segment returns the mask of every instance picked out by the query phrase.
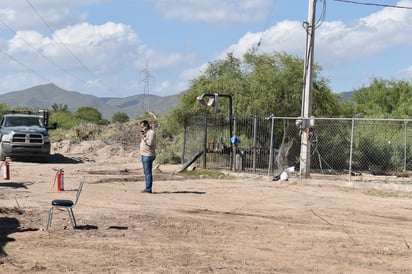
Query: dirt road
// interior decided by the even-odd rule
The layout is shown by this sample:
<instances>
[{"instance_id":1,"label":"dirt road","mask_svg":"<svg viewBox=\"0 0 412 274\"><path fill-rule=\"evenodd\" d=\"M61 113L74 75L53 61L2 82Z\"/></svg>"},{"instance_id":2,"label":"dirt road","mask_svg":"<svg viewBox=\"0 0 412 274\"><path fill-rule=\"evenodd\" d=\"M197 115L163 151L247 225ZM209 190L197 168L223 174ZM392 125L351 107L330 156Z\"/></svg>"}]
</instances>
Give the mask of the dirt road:
<instances>
[{"instance_id":1,"label":"dirt road","mask_svg":"<svg viewBox=\"0 0 412 274\"><path fill-rule=\"evenodd\" d=\"M358 183L320 178L303 181L293 176L286 182L274 182L264 176L241 175L235 178L217 179L204 178L190 179L175 173L178 167L161 166L155 171L154 194L139 194L144 185L141 167L136 153L90 143L79 148L56 147L55 163L11 162L11 181L0 181L0 273L259 273L412 273L412 195L404 178L401 185L380 183ZM80 180L85 175L86 182L75 212L79 228L72 230L66 211L57 210L54 215L51 229L45 230L51 199L73 199ZM65 191L58 193L52 185L57 168L65 169Z\"/></svg>"}]
</instances>

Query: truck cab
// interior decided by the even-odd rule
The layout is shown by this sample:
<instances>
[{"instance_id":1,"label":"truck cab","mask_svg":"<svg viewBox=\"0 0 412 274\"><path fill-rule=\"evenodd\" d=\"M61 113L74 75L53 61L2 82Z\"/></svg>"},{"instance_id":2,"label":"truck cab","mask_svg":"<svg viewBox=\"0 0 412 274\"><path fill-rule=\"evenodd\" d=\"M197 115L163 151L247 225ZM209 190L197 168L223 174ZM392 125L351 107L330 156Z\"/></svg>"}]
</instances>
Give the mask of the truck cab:
<instances>
[{"instance_id":1,"label":"truck cab","mask_svg":"<svg viewBox=\"0 0 412 274\"><path fill-rule=\"evenodd\" d=\"M0 160L4 160L8 157L13 158L22 157L27 158L32 157L41 158L46 161L49 159L51 146L48 130L56 128L56 126L48 127L48 112L43 110L37 113L29 111L7 111L0 111L4 113L0 121Z\"/></svg>"}]
</instances>

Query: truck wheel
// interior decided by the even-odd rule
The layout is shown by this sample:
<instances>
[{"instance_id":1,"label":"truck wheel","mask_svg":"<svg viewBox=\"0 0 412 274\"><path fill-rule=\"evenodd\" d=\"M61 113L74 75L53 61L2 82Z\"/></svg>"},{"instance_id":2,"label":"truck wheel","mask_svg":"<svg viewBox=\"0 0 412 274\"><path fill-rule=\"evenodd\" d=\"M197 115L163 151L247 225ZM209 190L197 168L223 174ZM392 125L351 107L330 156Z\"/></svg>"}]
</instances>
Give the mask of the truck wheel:
<instances>
[{"instance_id":1,"label":"truck wheel","mask_svg":"<svg viewBox=\"0 0 412 274\"><path fill-rule=\"evenodd\" d=\"M44 163L49 163L50 161L50 157L48 154L47 156L43 156L41 159L41 162Z\"/></svg>"},{"instance_id":2,"label":"truck wheel","mask_svg":"<svg viewBox=\"0 0 412 274\"><path fill-rule=\"evenodd\" d=\"M6 159L6 157L3 153L1 147L1 143L0 146L0 159L1 161L5 161Z\"/></svg>"}]
</instances>

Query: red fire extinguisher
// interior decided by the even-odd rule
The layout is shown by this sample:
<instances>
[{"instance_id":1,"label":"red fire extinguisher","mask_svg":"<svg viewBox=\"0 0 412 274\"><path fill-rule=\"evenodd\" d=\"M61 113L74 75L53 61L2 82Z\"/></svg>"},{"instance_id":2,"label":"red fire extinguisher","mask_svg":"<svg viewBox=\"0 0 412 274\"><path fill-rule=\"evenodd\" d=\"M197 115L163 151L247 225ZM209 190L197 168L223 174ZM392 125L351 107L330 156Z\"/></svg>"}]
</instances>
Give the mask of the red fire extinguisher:
<instances>
[{"instance_id":1,"label":"red fire extinguisher","mask_svg":"<svg viewBox=\"0 0 412 274\"><path fill-rule=\"evenodd\" d=\"M10 168L9 164L7 160L5 160L2 165L1 167L3 176L4 181L5 180L9 180L10 178Z\"/></svg>"},{"instance_id":2,"label":"red fire extinguisher","mask_svg":"<svg viewBox=\"0 0 412 274\"><path fill-rule=\"evenodd\" d=\"M64 191L64 173L63 169L59 169L61 170L58 170L56 174L54 183L58 182L57 183L57 191Z\"/></svg>"}]
</instances>

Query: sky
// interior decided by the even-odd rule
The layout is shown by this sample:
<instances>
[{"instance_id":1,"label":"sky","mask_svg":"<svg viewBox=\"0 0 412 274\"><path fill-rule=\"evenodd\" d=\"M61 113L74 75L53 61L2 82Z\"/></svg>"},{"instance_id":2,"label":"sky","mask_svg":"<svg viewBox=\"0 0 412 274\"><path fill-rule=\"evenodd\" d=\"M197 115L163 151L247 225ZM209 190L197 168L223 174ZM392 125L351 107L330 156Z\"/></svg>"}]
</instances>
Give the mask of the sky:
<instances>
[{"instance_id":1,"label":"sky","mask_svg":"<svg viewBox=\"0 0 412 274\"><path fill-rule=\"evenodd\" d=\"M230 52L240 59L247 50L256 49L258 53L285 53L304 58L305 53L306 33L302 24L308 20L309 0L60 0L0 0L0 94L45 84L52 83L66 90L103 97L126 97L141 94L164 96L179 94L189 87L192 80L201 75L209 63L223 58ZM335 93L351 91L369 85L373 78L410 81L412 77L412 0L393 1L389 0L358 0L354 1L316 0L316 14L318 24L315 32L314 61L322 67L321 75L329 80L329 85Z\"/></svg>"}]
</instances>

